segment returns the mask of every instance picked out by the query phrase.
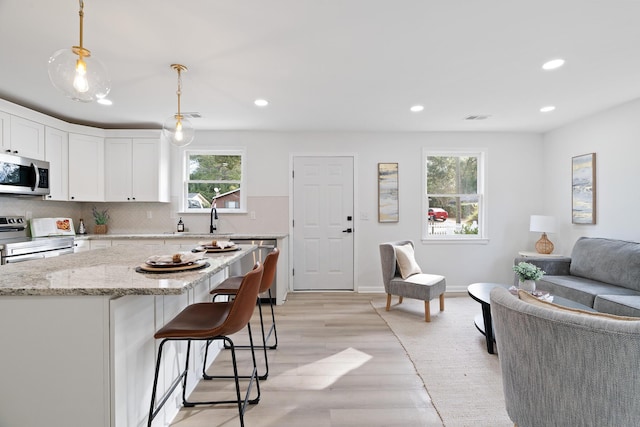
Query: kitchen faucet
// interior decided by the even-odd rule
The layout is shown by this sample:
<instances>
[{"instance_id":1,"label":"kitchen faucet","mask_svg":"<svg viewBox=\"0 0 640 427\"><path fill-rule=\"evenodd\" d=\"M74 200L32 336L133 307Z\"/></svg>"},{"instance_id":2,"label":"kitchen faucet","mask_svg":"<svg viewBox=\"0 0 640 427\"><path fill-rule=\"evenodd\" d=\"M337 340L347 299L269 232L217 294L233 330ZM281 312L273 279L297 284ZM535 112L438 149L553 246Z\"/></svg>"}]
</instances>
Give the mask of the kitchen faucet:
<instances>
[{"instance_id":1,"label":"kitchen faucet","mask_svg":"<svg viewBox=\"0 0 640 427\"><path fill-rule=\"evenodd\" d=\"M217 229L217 224L213 220L217 221L218 217L216 205L216 201L215 198L212 202L212 206L210 214L210 233L213 234Z\"/></svg>"}]
</instances>

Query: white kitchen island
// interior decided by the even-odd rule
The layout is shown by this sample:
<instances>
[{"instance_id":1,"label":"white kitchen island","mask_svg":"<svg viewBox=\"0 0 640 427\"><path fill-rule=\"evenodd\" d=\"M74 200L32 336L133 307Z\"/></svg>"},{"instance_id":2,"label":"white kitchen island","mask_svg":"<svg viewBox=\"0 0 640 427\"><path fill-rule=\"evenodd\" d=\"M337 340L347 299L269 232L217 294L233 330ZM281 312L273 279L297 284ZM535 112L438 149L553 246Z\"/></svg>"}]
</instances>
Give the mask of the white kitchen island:
<instances>
[{"instance_id":1,"label":"white kitchen island","mask_svg":"<svg viewBox=\"0 0 640 427\"><path fill-rule=\"evenodd\" d=\"M210 266L199 270L161 274L135 272L136 268L151 255L159 255L158 251L145 246L118 246L109 248L40 260L4 265L0 269L0 426L130 427L146 425L158 344L153 337L154 333L186 306L195 302L210 300L209 291L230 274L239 274L237 267L241 258L255 250L256 246L241 246L239 251L206 255ZM176 358L184 362L185 344L172 343L165 351L158 392L167 388L180 368ZM178 387L154 421L154 426L168 425L181 406L181 388ZM200 377L204 349L201 344L193 349L190 364L193 369L187 389L191 392ZM185 249L165 244L160 254L171 254ZM210 361L217 352L210 350Z\"/></svg>"}]
</instances>

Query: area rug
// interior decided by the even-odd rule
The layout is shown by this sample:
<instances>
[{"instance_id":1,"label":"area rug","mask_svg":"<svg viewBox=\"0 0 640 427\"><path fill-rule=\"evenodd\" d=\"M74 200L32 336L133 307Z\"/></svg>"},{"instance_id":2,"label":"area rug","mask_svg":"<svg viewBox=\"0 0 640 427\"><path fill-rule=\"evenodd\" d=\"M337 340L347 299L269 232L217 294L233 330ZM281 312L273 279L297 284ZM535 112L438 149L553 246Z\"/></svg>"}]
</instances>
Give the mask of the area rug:
<instances>
[{"instance_id":1,"label":"area rug","mask_svg":"<svg viewBox=\"0 0 640 427\"><path fill-rule=\"evenodd\" d=\"M465 295L445 298L445 311L439 312L437 299L431 302L431 323L424 322L424 305L422 301L404 299L403 304L397 304L397 296L389 312L385 311L386 297L374 297L371 302L377 313L385 321L396 336L412 361L428 392L437 411L445 427L512 427L513 423L506 414L498 356L487 353L484 337L474 326L474 317L481 312L480 305Z\"/></svg>"}]
</instances>

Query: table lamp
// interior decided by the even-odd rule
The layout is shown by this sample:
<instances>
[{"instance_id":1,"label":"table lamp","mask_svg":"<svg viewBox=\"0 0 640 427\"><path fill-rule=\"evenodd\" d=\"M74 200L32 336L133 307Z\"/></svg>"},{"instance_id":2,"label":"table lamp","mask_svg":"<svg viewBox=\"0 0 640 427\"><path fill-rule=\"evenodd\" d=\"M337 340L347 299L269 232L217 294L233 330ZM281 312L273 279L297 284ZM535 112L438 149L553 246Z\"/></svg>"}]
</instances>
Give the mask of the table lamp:
<instances>
[{"instance_id":1,"label":"table lamp","mask_svg":"<svg viewBox=\"0 0 640 427\"><path fill-rule=\"evenodd\" d=\"M531 215L530 220L530 232L542 232L542 236L535 244L536 251L541 254L550 254L553 252L554 246L552 242L547 238L547 233L555 233L556 229L556 220L553 216Z\"/></svg>"}]
</instances>

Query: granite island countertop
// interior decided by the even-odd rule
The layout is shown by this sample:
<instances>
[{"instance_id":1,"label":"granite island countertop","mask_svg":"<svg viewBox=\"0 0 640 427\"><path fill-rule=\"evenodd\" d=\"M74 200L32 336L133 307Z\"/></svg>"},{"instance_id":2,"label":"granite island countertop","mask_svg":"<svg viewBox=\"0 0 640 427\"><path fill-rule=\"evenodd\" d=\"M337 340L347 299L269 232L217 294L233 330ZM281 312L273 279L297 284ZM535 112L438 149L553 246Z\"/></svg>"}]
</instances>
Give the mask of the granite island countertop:
<instances>
[{"instance_id":1,"label":"granite island countertop","mask_svg":"<svg viewBox=\"0 0 640 427\"><path fill-rule=\"evenodd\" d=\"M167 232L165 233L138 233L132 234L126 233L104 234L94 234L76 235L74 239L81 240L108 240L145 239L162 239L166 240L179 239L198 239L209 240L211 239L226 240L240 239L245 240L249 239L254 240L265 240L282 239L288 237L288 233L271 233L267 232L263 233L219 233L215 234L205 233L183 232Z\"/></svg>"},{"instance_id":2,"label":"granite island countertop","mask_svg":"<svg viewBox=\"0 0 640 427\"><path fill-rule=\"evenodd\" d=\"M118 246L43 259L4 265L0 266L0 296L21 296L110 295L115 297L126 295L177 295L185 292L257 249L256 245L239 245L239 251L205 254L205 258L210 265L202 269L159 274L155 273L138 273L136 268L145 262L149 256L171 254L185 250L173 245L164 245L162 254L142 246Z\"/></svg>"}]
</instances>

